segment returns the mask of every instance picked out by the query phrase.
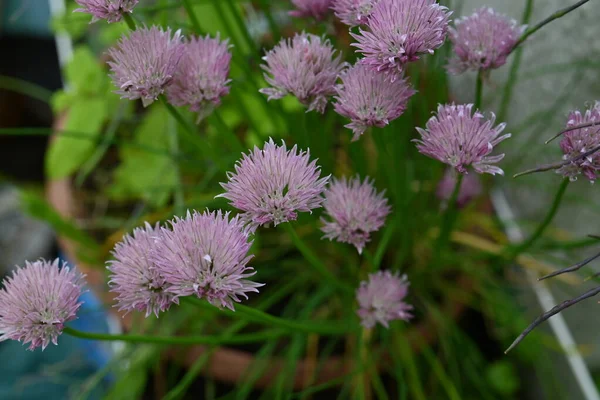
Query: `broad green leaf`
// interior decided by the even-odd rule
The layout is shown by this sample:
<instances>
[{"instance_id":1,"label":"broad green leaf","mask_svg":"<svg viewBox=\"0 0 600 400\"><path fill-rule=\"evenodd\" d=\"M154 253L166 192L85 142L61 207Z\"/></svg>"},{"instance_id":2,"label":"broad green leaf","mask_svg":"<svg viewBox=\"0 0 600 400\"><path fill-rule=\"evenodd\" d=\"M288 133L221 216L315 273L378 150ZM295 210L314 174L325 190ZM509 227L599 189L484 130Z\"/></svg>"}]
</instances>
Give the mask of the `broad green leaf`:
<instances>
[{"instance_id":1,"label":"broad green leaf","mask_svg":"<svg viewBox=\"0 0 600 400\"><path fill-rule=\"evenodd\" d=\"M122 162L115 172L113 186L110 190L110 194L117 199L142 198L154 207L160 207L168 201L176 183L176 175L173 161L169 154L169 129L175 129L174 125L170 125L169 116L162 106L158 104L151 108L134 134L134 142L158 149L164 149L164 155L153 153L130 147L121 147L121 156Z\"/></svg>"},{"instance_id":2,"label":"broad green leaf","mask_svg":"<svg viewBox=\"0 0 600 400\"><path fill-rule=\"evenodd\" d=\"M107 73L102 67L97 58L87 46L80 46L75 49L72 58L65 68L65 72L68 83L74 91L81 94L89 94L94 95L104 93L107 81Z\"/></svg>"},{"instance_id":3,"label":"broad green leaf","mask_svg":"<svg viewBox=\"0 0 600 400\"><path fill-rule=\"evenodd\" d=\"M101 130L102 125L107 115L107 109L105 99L95 98L97 99L81 99L70 108L67 115L65 124L62 130L67 133L57 137L51 144L46 155L46 162L45 164L47 176L53 179L65 177L76 171L89 156L95 147L97 138Z\"/></svg>"},{"instance_id":4,"label":"broad green leaf","mask_svg":"<svg viewBox=\"0 0 600 400\"><path fill-rule=\"evenodd\" d=\"M65 13L52 19L51 24L51 29L55 32L62 32L67 33L75 40L81 38L89 28L89 25L92 17L89 13L74 12L74 10L81 7L75 3L69 2Z\"/></svg>"}]
</instances>

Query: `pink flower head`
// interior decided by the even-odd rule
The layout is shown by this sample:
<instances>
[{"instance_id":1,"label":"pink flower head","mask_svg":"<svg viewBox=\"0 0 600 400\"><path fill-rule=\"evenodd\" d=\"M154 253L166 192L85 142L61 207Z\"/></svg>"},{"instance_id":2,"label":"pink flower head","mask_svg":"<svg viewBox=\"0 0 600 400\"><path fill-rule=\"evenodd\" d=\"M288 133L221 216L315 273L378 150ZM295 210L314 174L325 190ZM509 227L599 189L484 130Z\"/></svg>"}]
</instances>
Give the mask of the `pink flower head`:
<instances>
[{"instance_id":1,"label":"pink flower head","mask_svg":"<svg viewBox=\"0 0 600 400\"><path fill-rule=\"evenodd\" d=\"M426 129L416 128L421 136L421 140L415 139L417 147L421 153L454 167L460 173L467 173L467 167L472 166L475 171L479 173L499 174L503 175L503 171L494 164L504 159L504 154L489 156L497 144L510 137L510 133L499 137L505 126L504 122L494 127L495 116L492 112L490 119L486 119L479 111L472 112L473 104L461 105L438 105L437 115L430 118L426 125Z\"/></svg>"},{"instance_id":2,"label":"pink flower head","mask_svg":"<svg viewBox=\"0 0 600 400\"><path fill-rule=\"evenodd\" d=\"M111 272L109 284L112 292L118 293L117 299L119 310L129 312L133 310L144 312L146 317L153 313L158 317L159 312L168 310L171 304L178 301L173 294L167 291L169 285L157 269L151 256L157 243L161 238L162 233L158 225L153 227L147 222L143 228L136 228L132 235L126 235L121 242L117 243L113 251L114 260L109 261L107 269Z\"/></svg>"},{"instance_id":3,"label":"pink flower head","mask_svg":"<svg viewBox=\"0 0 600 400\"><path fill-rule=\"evenodd\" d=\"M141 28L131 32L129 37L122 36L116 47L111 48L108 52L113 60L108 62L111 68L113 82L120 89L116 91L123 98L133 100L141 98L143 105L147 106L157 99L172 81L179 62L184 50L179 30L171 37L171 29L164 31L160 28L154 26L149 29Z\"/></svg>"},{"instance_id":4,"label":"pink flower head","mask_svg":"<svg viewBox=\"0 0 600 400\"><path fill-rule=\"evenodd\" d=\"M370 241L370 233L379 230L384 224L386 216L390 213L391 209L384 196L384 192L378 193L370 180L366 177L363 183L358 176L351 180L344 178L340 180L333 179L326 191L323 205L326 215L330 217L331 221L321 217L324 226L320 229L325 233L324 238L335 239L343 243L349 243L355 246L360 254L368 241Z\"/></svg>"},{"instance_id":5,"label":"pink flower head","mask_svg":"<svg viewBox=\"0 0 600 400\"><path fill-rule=\"evenodd\" d=\"M272 224L277 225L297 218L297 212L309 212L313 209L320 207L323 201L321 195L328 181L329 176L320 179L320 169L316 164L316 160L311 161L309 151L298 151L296 146L288 150L284 142L278 147L271 138L264 146L262 150L256 147L235 164L235 173L228 173L228 182L220 184L226 192L218 196L230 200L232 206L244 212L242 219L249 224L249 229L254 230L259 226Z\"/></svg>"},{"instance_id":6,"label":"pink flower head","mask_svg":"<svg viewBox=\"0 0 600 400\"><path fill-rule=\"evenodd\" d=\"M591 123L598 123L598 125L572 130L564 133L561 141L560 146L564 154L563 159L568 160L576 157L591 150L600 145L600 102L596 101L593 106L587 109L583 115L578 109L570 113L568 119L567 128L579 125ZM593 183L597 179L600 168L600 153L597 152L586 157L570 163L559 168L556 172L573 181L581 174Z\"/></svg>"},{"instance_id":7,"label":"pink flower head","mask_svg":"<svg viewBox=\"0 0 600 400\"><path fill-rule=\"evenodd\" d=\"M234 302L241 302L240 297L247 298L247 292L258 292L257 288L264 285L246 279L255 274L254 270L246 265L253 256L247 254L252 244L238 217L229 219L229 213L224 214L220 211L206 212L201 214L195 211L184 218L176 217L171 223L172 230L163 229L162 238L157 242L153 256L156 267L159 272L170 285L167 290L177 297L195 295L199 298L204 298L214 306L226 307L234 311Z\"/></svg>"},{"instance_id":8,"label":"pink flower head","mask_svg":"<svg viewBox=\"0 0 600 400\"><path fill-rule=\"evenodd\" d=\"M450 13L447 8L438 4L435 0L382 0L376 4L367 22L368 31L360 30L358 34L350 33L358 42L353 44L364 57L362 62L381 72L392 73L392 79L395 74L401 71L406 63L420 59L420 54L431 54L444 43L447 32Z\"/></svg>"},{"instance_id":9,"label":"pink flower head","mask_svg":"<svg viewBox=\"0 0 600 400\"><path fill-rule=\"evenodd\" d=\"M290 93L297 97L301 103L308 107L308 111L316 110L323 113L329 97L335 94L335 81L345 65L340 54L336 55L336 51L328 40L315 35L303 33L295 35L292 39L283 39L262 58L267 62L261 66L265 72L265 80L273 87L260 89L260 92L267 95L269 100L274 99L279 99Z\"/></svg>"},{"instance_id":10,"label":"pink flower head","mask_svg":"<svg viewBox=\"0 0 600 400\"><path fill-rule=\"evenodd\" d=\"M337 94L334 108L337 113L353 120L346 127L353 130L354 135L352 141L357 141L369 126L383 127L393 120L397 118L405 111L408 100L415 92L405 79L388 80L384 74L378 73L367 66L362 64L357 64L344 72L341 76L342 84L337 86Z\"/></svg>"},{"instance_id":11,"label":"pink flower head","mask_svg":"<svg viewBox=\"0 0 600 400\"><path fill-rule=\"evenodd\" d=\"M21 341L25 344L30 343L29 350L39 347L46 348L50 342L57 344L58 336L62 334L64 324L76 318L76 314L82 304L79 300L84 283L84 277L78 272L68 267L66 263L60 264L58 258L52 262L41 259L32 263L25 261L25 267L15 270L10 278L5 279L3 288L0 292L0 342L9 339Z\"/></svg>"},{"instance_id":12,"label":"pink flower head","mask_svg":"<svg viewBox=\"0 0 600 400\"><path fill-rule=\"evenodd\" d=\"M198 122L211 113L214 108L220 104L221 98L229 93L228 85L230 81L228 78L232 56L229 47L228 40L221 41L219 36L211 38L207 35L206 37L192 38L184 44L184 50L183 55L179 63L172 83L167 90L168 99L173 104L179 106L189 106L191 110L198 113Z\"/></svg>"},{"instance_id":13,"label":"pink flower head","mask_svg":"<svg viewBox=\"0 0 600 400\"><path fill-rule=\"evenodd\" d=\"M380 0L333 0L333 3L331 7L334 11L336 16L345 24L351 26L365 25L375 5Z\"/></svg>"},{"instance_id":14,"label":"pink flower head","mask_svg":"<svg viewBox=\"0 0 600 400\"><path fill-rule=\"evenodd\" d=\"M332 0L290 0L296 8L296 10L290 11L289 14L290 16L302 18L313 18L317 20L323 20L329 13Z\"/></svg>"},{"instance_id":15,"label":"pink flower head","mask_svg":"<svg viewBox=\"0 0 600 400\"><path fill-rule=\"evenodd\" d=\"M478 175L474 174L467 174L463 178L456 203L457 207L461 208L465 206L482 193L482 187ZM442 179L439 183L436 192L437 197L444 202L447 202L450 198L455 188L457 176L455 171L451 169L447 169Z\"/></svg>"},{"instance_id":16,"label":"pink flower head","mask_svg":"<svg viewBox=\"0 0 600 400\"><path fill-rule=\"evenodd\" d=\"M140 0L76 0L74 1L82 7L74 10L76 12L84 12L92 15L92 22L102 19L106 19L110 23L121 21L123 14L130 13Z\"/></svg>"},{"instance_id":17,"label":"pink flower head","mask_svg":"<svg viewBox=\"0 0 600 400\"><path fill-rule=\"evenodd\" d=\"M378 322L388 329L389 321L401 319L399 320L409 321L413 316L409 313L414 307L404 302L404 298L407 296L409 283L407 279L406 275L399 276L397 272L393 274L389 271L380 271L369 275L369 281L362 281L356 293L357 300L359 304L359 309L357 313L361 319L362 325L367 328L371 328Z\"/></svg>"},{"instance_id":18,"label":"pink flower head","mask_svg":"<svg viewBox=\"0 0 600 400\"><path fill-rule=\"evenodd\" d=\"M519 26L516 21L496 12L492 8L484 7L475 11L473 15L461 18L455 21L456 28L449 28L449 37L454 46L455 55L450 61L448 69L452 74L459 74L467 70L486 70L498 68L505 64L507 58L516 43L526 28L526 26Z\"/></svg>"}]
</instances>

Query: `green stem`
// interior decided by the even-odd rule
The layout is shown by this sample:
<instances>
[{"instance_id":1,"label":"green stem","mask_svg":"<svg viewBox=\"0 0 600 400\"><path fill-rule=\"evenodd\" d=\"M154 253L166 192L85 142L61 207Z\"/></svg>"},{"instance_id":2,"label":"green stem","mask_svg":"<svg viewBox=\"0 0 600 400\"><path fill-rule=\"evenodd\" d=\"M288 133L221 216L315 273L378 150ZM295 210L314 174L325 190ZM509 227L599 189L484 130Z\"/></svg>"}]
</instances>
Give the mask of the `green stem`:
<instances>
[{"instance_id":1,"label":"green stem","mask_svg":"<svg viewBox=\"0 0 600 400\"><path fill-rule=\"evenodd\" d=\"M196 34L200 35L202 34L202 30L198 19L194 12L192 4L190 0L183 0L183 5L186 12Z\"/></svg>"},{"instance_id":2,"label":"green stem","mask_svg":"<svg viewBox=\"0 0 600 400\"><path fill-rule=\"evenodd\" d=\"M20 93L39 100L48 104L52 98L53 92L43 87L33 83L23 80L4 75L0 75L0 88L3 89L13 91L17 93Z\"/></svg>"},{"instance_id":3,"label":"green stem","mask_svg":"<svg viewBox=\"0 0 600 400\"><path fill-rule=\"evenodd\" d=\"M477 74L476 83L475 101L474 105L476 110L481 110L482 105L483 85L483 71L480 69Z\"/></svg>"},{"instance_id":4,"label":"green stem","mask_svg":"<svg viewBox=\"0 0 600 400\"><path fill-rule=\"evenodd\" d=\"M505 121L508 108L511 100L514 87L516 83L518 70L519 70L521 62L523 49L520 47L516 49L515 56L510 69L508 79L503 92L500 108L498 115L498 121ZM521 23L526 26L529 23L533 9L533 0L527 0Z\"/></svg>"},{"instance_id":5,"label":"green stem","mask_svg":"<svg viewBox=\"0 0 600 400\"><path fill-rule=\"evenodd\" d=\"M225 0L227 5L229 8L235 20L251 50L253 57L256 57L258 53L258 49L254 40L251 36L247 25L239 13L238 6L234 4L232 0ZM233 34L233 32L230 33Z\"/></svg>"},{"instance_id":6,"label":"green stem","mask_svg":"<svg viewBox=\"0 0 600 400\"><path fill-rule=\"evenodd\" d=\"M527 38L535 33L543 27L553 21L560 18L583 5L590 0L582 0L577 3L557 11L539 23L532 27L526 30L521 36L513 48L513 50L518 47L527 40Z\"/></svg>"},{"instance_id":7,"label":"green stem","mask_svg":"<svg viewBox=\"0 0 600 400\"><path fill-rule=\"evenodd\" d=\"M456 205L461 185L464 177L463 173L459 173L451 196L448 201L446 209L443 216L440 232L435 245L436 257L434 258L435 262L439 261L439 257L447 245L449 236L455 223L457 214Z\"/></svg>"},{"instance_id":8,"label":"green stem","mask_svg":"<svg viewBox=\"0 0 600 400\"><path fill-rule=\"evenodd\" d=\"M174 202L175 213L180 216L184 215L185 209L183 186L181 176L181 172L178 163L174 163L172 164L174 171L175 179ZM179 141L178 132L175 126L173 125L174 121L171 119L169 119L168 124L169 124L168 128L169 142L170 148L174 155L179 153Z\"/></svg>"},{"instance_id":9,"label":"green stem","mask_svg":"<svg viewBox=\"0 0 600 400\"><path fill-rule=\"evenodd\" d=\"M309 263L317 273L327 280L331 285L347 293L353 293L353 290L349 287L343 284L338 278L334 276L322 262L302 240L297 233L290 222L282 224L282 225L289 235L292 241L295 246Z\"/></svg>"},{"instance_id":10,"label":"green stem","mask_svg":"<svg viewBox=\"0 0 600 400\"><path fill-rule=\"evenodd\" d=\"M126 23L130 30L136 30L136 24L130 13L123 13L123 17Z\"/></svg>"},{"instance_id":11,"label":"green stem","mask_svg":"<svg viewBox=\"0 0 600 400\"><path fill-rule=\"evenodd\" d=\"M128 334L114 334L92 333L80 331L70 327L64 327L63 332L72 336L84 339L103 341L118 341L134 343L146 343L168 345L233 345L267 341L275 339L286 334L280 330L270 330L256 333L242 334L236 336L226 337L222 335L202 336L161 336Z\"/></svg>"},{"instance_id":12,"label":"green stem","mask_svg":"<svg viewBox=\"0 0 600 400\"><path fill-rule=\"evenodd\" d=\"M241 140L229 126L225 122L220 113L218 109L213 111L214 119L216 120L219 132L235 151L243 152L246 149Z\"/></svg>"},{"instance_id":13,"label":"green stem","mask_svg":"<svg viewBox=\"0 0 600 400\"><path fill-rule=\"evenodd\" d=\"M564 178L555 196L550 209L540 224L537 228L526 241L519 245L511 251L509 251L509 259L513 260L520 254L528 250L543 234L554 218L559 208L569 183L569 178Z\"/></svg>"},{"instance_id":14,"label":"green stem","mask_svg":"<svg viewBox=\"0 0 600 400\"><path fill-rule=\"evenodd\" d=\"M387 248L395 232L396 223L396 219L391 220L393 221L388 222L387 226L384 231L383 235L380 241L375 253L373 262L375 270L379 269L382 262Z\"/></svg>"}]
</instances>

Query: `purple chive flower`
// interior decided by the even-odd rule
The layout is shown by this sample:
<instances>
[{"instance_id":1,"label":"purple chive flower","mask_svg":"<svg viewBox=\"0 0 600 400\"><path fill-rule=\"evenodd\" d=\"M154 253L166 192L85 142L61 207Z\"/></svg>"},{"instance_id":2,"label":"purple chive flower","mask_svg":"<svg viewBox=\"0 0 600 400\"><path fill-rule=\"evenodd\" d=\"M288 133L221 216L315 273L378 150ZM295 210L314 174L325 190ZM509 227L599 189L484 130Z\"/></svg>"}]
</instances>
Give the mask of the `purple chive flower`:
<instances>
[{"instance_id":1,"label":"purple chive flower","mask_svg":"<svg viewBox=\"0 0 600 400\"><path fill-rule=\"evenodd\" d=\"M354 132L353 141L357 141L369 126L383 127L393 120L397 118L405 111L408 100L415 92L405 79L388 80L384 74L378 73L365 65L357 64L344 72L341 76L342 84L337 86L336 102L334 106L336 113L351 119L351 123L345 126Z\"/></svg>"},{"instance_id":2,"label":"purple chive flower","mask_svg":"<svg viewBox=\"0 0 600 400\"><path fill-rule=\"evenodd\" d=\"M599 146L600 146L600 102L596 101L593 106L587 109L584 114L577 110L570 113L568 119L566 126L567 128L579 125L591 123L598 123L598 126L593 126L572 130L564 133L561 141L560 146L564 154L563 159L566 160L574 158ZM581 173L593 183L597 179L600 168L600 153L597 152L586 157L563 166L556 171L556 172L568 178L574 182Z\"/></svg>"},{"instance_id":3,"label":"purple chive flower","mask_svg":"<svg viewBox=\"0 0 600 400\"><path fill-rule=\"evenodd\" d=\"M363 183L358 176L351 180L344 178L340 180L333 179L324 194L325 198L323 205L326 215L330 217L331 221L321 217L324 226L320 229L325 233L324 238L335 239L343 243L349 243L355 246L360 254L365 246L370 240L370 233L379 230L384 224L386 216L390 213L391 209L384 196L384 192L378 193L369 178L365 178Z\"/></svg>"},{"instance_id":4,"label":"purple chive flower","mask_svg":"<svg viewBox=\"0 0 600 400\"><path fill-rule=\"evenodd\" d=\"M121 242L117 243L113 251L114 260L108 262L108 268L111 273L109 283L112 292L119 294L116 299L119 310L129 312L133 310L144 312L146 317L153 313L158 317L159 312L166 311L173 302L179 303L173 294L167 291L170 286L157 270L151 255L156 244L161 238L162 233L158 225L154 227L147 223L143 228L136 228L132 235L126 235Z\"/></svg>"},{"instance_id":5,"label":"purple chive flower","mask_svg":"<svg viewBox=\"0 0 600 400\"><path fill-rule=\"evenodd\" d=\"M157 269L171 286L167 290L177 296L195 295L200 298L204 298L214 306L225 307L234 310L233 302L241 302L240 297L247 298L247 292L258 292L257 288L264 285L246 279L255 274L254 270L246 265L253 256L247 254L252 244L238 217L229 219L229 213L205 211L201 214L195 211L184 218L176 217L171 223L172 230L163 229L162 238L157 242L153 256Z\"/></svg>"},{"instance_id":6,"label":"purple chive flower","mask_svg":"<svg viewBox=\"0 0 600 400\"><path fill-rule=\"evenodd\" d=\"M495 116L492 112L490 119L486 119L479 111L472 112L473 104L461 105L438 105L437 115L430 118L426 125L426 129L416 128L421 136L421 140L415 139L419 152L454 167L460 173L467 174L467 167L472 166L475 171L479 173L499 174L503 175L503 170L493 164L497 163L504 158L504 154L489 156L495 145L512 136L508 134L499 136L505 127L504 122L494 127Z\"/></svg>"},{"instance_id":7,"label":"purple chive flower","mask_svg":"<svg viewBox=\"0 0 600 400\"><path fill-rule=\"evenodd\" d=\"M303 33L295 35L292 39L283 39L262 58L267 62L261 66L265 72L265 80L273 87L260 89L261 93L268 95L268 99L279 99L290 93L297 97L301 103L308 107L308 111L316 110L323 113L329 97L335 94L335 82L338 75L346 65L339 53L336 57L336 51L328 40L315 35Z\"/></svg>"},{"instance_id":8,"label":"purple chive flower","mask_svg":"<svg viewBox=\"0 0 600 400\"><path fill-rule=\"evenodd\" d=\"M76 3L83 7L73 10L76 12L84 12L92 15L92 23L101 19L106 19L108 23L120 22L124 13L130 13L140 0L75 0Z\"/></svg>"},{"instance_id":9,"label":"purple chive flower","mask_svg":"<svg viewBox=\"0 0 600 400\"><path fill-rule=\"evenodd\" d=\"M455 20L455 28L449 28L449 37L454 47L455 56L449 60L448 70L454 74L460 74L467 70L486 70L498 68L505 64L507 58L516 43L526 28L526 26L519 26L516 21L496 12L487 6L475 11L473 15Z\"/></svg>"},{"instance_id":10,"label":"purple chive flower","mask_svg":"<svg viewBox=\"0 0 600 400\"><path fill-rule=\"evenodd\" d=\"M3 288L0 292L0 342L9 339L21 341L25 344L30 343L29 350L39 347L46 348L50 342L57 344L58 336L62 334L64 324L76 318L76 314L82 304L79 300L84 283L84 277L78 272L68 267L66 263L60 264L58 258L52 262L41 259L32 263L25 261L25 267L15 270L10 278L5 279Z\"/></svg>"},{"instance_id":11,"label":"purple chive flower","mask_svg":"<svg viewBox=\"0 0 600 400\"><path fill-rule=\"evenodd\" d=\"M461 208L465 206L482 193L482 187L478 175L474 174L466 174L463 179L458 194L456 203L457 207ZM454 190L456 183L457 175L452 169L448 169L439 183L436 192L437 197L445 203L449 200Z\"/></svg>"},{"instance_id":12,"label":"purple chive flower","mask_svg":"<svg viewBox=\"0 0 600 400\"><path fill-rule=\"evenodd\" d=\"M369 275L369 281L362 281L356 293L357 300L360 308L357 313L361 319L361 324L366 328L371 328L378 322L388 329L389 321L401 319L408 322L412 317L410 311L414 308L402 300L407 296L409 283L407 279L406 275L399 276L397 272L393 274L388 271L381 271Z\"/></svg>"},{"instance_id":13,"label":"purple chive flower","mask_svg":"<svg viewBox=\"0 0 600 400\"><path fill-rule=\"evenodd\" d=\"M150 29L141 28L131 32L129 37L122 36L116 47L111 48L108 52L113 60L108 62L111 68L113 82L120 89L116 91L123 98L133 100L141 98L143 105L147 106L157 99L165 90L168 85L172 82L176 69L184 50L181 40L180 31L176 31L172 37L170 28L165 31L153 25Z\"/></svg>"},{"instance_id":14,"label":"purple chive flower","mask_svg":"<svg viewBox=\"0 0 600 400\"><path fill-rule=\"evenodd\" d=\"M334 11L336 16L345 24L351 26L365 25L375 5L380 0L333 0L333 3L331 7Z\"/></svg>"},{"instance_id":15,"label":"purple chive flower","mask_svg":"<svg viewBox=\"0 0 600 400\"><path fill-rule=\"evenodd\" d=\"M383 0L376 4L367 22L368 31L361 30L358 34L350 33L358 42L353 44L364 57L362 62L381 72L394 73L400 72L405 64L412 61L418 60L421 54L431 54L444 43L447 32L450 13L446 7L437 4L435 0Z\"/></svg>"},{"instance_id":16,"label":"purple chive flower","mask_svg":"<svg viewBox=\"0 0 600 400\"><path fill-rule=\"evenodd\" d=\"M320 207L323 201L321 195L330 177L320 178L320 169L316 164L316 160L311 161L309 151L298 151L296 145L288 151L284 142L278 147L271 138L261 150L256 147L248 155L244 154L242 159L235 164L235 173L228 173L228 182L220 184L226 192L216 197L223 197L231 201L231 205L244 212L242 218L252 231L259 226L272 224L277 225L297 218L297 212L309 212L313 209Z\"/></svg>"},{"instance_id":17,"label":"purple chive flower","mask_svg":"<svg viewBox=\"0 0 600 400\"><path fill-rule=\"evenodd\" d=\"M313 18L317 20L323 20L329 13L332 0L291 0L292 4L296 7L296 10L290 11L289 14L290 16L302 18Z\"/></svg>"},{"instance_id":18,"label":"purple chive flower","mask_svg":"<svg viewBox=\"0 0 600 400\"><path fill-rule=\"evenodd\" d=\"M179 63L172 83L167 90L168 99L173 104L179 106L189 106L191 110L198 113L198 122L210 114L215 107L219 105L222 97L228 94L230 89L227 85L231 82L228 78L230 67L231 57L230 46L227 40L221 41L219 36L211 39L208 35L205 37L193 38L184 44L184 53Z\"/></svg>"}]
</instances>

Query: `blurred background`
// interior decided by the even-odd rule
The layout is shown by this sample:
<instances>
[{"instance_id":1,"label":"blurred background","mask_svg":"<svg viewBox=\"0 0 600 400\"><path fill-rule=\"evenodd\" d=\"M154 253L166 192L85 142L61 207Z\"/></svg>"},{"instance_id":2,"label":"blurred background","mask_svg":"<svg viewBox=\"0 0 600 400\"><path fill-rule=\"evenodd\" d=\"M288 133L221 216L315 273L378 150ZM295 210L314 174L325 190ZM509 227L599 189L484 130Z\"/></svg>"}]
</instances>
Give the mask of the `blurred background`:
<instances>
[{"instance_id":1,"label":"blurred background","mask_svg":"<svg viewBox=\"0 0 600 400\"><path fill-rule=\"evenodd\" d=\"M519 229L526 233L544 215L557 187L557 177L550 173L511 179L510 174L555 159L561 155L557 145L542 145L545 140L561 129L570 110L584 107L600 97L600 51L599 30L600 8L592 2L531 37L524 48L511 103L503 107L499 100L510 72L510 64L492 73L484 89L484 104L505 119L514 138L501 145L508 156L502 166L509 177L493 181L499 194L504 192ZM51 129L56 120L50 105L51 94L64 87L60 69L72 54L73 45L88 27L89 18L70 14L75 4L59 0L0 0L0 127L6 132L13 128ZM564 313L567 328L578 347L571 349L570 359L560 350L559 339L548 324L540 328L548 348L536 354L538 366L513 363L514 357L489 365L484 379L498 390L490 398L571 399L597 399L600 385L600 337L596 334L600 326L595 317L599 304L589 300ZM46 351L27 352L15 341L0 342L0 399L119 398L111 388L117 378L108 372L111 356L119 349L62 336L59 347L51 346ZM31 203L25 211L16 187L39 187L44 184L44 158L49 139L47 134L18 135L0 134L0 275L27 259L63 257L53 231L46 223L32 217ZM576 244L559 249L548 242L548 251L539 250L534 256L552 265L565 266L592 254L598 248L578 246L575 239L591 234L600 234L596 224L600 219L600 198L594 185L581 181L569 187L566 204L559 213L551 235L555 240ZM528 322L541 311L539 286L518 268L508 270L506 285L511 290L513 304ZM522 19L524 0L453 1L454 17L469 14L478 6L489 6L518 20ZM106 331L117 329L93 293L89 293L87 305L78 322L85 330ZM592 281L569 284L553 281L547 284L546 300L556 303L583 292L598 282ZM450 97L461 102L471 102L476 77L468 73L450 79ZM530 21L539 21L567 4L564 0L536 0ZM247 13L249 31L258 36L269 28L264 16ZM287 20L285 1L277 1L275 17L284 24ZM155 389L149 383L144 398L154 398ZM109 34L116 38L123 28L116 26ZM505 212L499 219L511 218ZM162 3L148 0L139 3Z\"/></svg>"}]
</instances>

